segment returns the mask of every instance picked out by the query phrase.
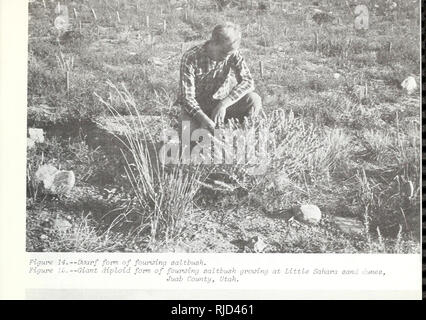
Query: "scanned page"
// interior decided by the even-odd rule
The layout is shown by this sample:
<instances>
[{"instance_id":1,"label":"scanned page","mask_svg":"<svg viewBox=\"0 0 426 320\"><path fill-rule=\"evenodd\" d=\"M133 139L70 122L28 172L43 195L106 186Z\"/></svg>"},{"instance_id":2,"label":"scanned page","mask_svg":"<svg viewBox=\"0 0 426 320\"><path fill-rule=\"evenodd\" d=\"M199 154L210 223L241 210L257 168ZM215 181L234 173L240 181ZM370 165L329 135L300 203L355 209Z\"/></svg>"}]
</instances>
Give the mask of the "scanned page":
<instances>
[{"instance_id":1,"label":"scanned page","mask_svg":"<svg viewBox=\"0 0 426 320\"><path fill-rule=\"evenodd\" d=\"M131 0L101 1L97 0L77 1L24 0L11 2L1 1L1 91L1 174L0 293L2 298L49 299L421 299L421 107L420 1L305 1Z\"/></svg>"}]
</instances>

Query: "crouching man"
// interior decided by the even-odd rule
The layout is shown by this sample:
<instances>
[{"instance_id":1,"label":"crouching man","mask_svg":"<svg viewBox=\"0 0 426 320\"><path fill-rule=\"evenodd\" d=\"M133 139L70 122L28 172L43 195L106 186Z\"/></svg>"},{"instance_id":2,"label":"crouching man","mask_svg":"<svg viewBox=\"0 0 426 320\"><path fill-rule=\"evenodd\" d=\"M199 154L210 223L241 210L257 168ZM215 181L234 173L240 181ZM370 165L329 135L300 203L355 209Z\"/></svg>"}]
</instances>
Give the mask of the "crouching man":
<instances>
[{"instance_id":1,"label":"crouching man","mask_svg":"<svg viewBox=\"0 0 426 320\"><path fill-rule=\"evenodd\" d=\"M181 107L181 130L189 130L190 134L198 128L204 128L212 132L215 128L230 119L234 119L242 123L246 117L252 117L257 115L261 108L261 97L254 92L254 81L244 59L239 51L241 39L241 31L237 25L228 22L216 26L212 32L211 39L200 45L194 47L185 52L182 58L180 69L179 93L177 102Z\"/></svg>"}]
</instances>

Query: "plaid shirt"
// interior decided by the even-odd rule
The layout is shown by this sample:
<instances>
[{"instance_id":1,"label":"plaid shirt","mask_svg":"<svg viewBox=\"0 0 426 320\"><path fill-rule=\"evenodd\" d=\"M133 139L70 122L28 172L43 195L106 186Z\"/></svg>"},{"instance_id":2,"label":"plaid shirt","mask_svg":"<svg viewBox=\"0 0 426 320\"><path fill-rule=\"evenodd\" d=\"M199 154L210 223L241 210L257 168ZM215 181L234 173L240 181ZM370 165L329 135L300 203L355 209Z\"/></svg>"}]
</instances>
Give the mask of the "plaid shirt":
<instances>
[{"instance_id":1,"label":"plaid shirt","mask_svg":"<svg viewBox=\"0 0 426 320\"><path fill-rule=\"evenodd\" d=\"M221 61L216 61L209 58L206 51L208 42L194 47L184 53L182 58L180 70L179 97L177 101L192 117L199 112L203 111L209 116L216 103L226 97L230 98L233 103L237 102L241 98L248 93L254 90L254 82L244 59L238 51L230 55L225 59Z\"/></svg>"}]
</instances>

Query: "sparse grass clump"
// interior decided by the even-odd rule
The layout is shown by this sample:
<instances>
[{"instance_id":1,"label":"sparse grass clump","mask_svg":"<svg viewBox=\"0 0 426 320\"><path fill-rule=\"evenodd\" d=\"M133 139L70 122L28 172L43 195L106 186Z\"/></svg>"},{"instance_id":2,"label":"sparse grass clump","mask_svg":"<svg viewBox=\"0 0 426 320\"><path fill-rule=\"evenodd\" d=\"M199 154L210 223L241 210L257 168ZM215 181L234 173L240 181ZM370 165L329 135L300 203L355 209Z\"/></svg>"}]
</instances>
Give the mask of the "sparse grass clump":
<instances>
[{"instance_id":1,"label":"sparse grass clump","mask_svg":"<svg viewBox=\"0 0 426 320\"><path fill-rule=\"evenodd\" d=\"M121 90L110 82L111 89L120 96L121 102L126 108L132 119L123 117L112 105L100 98L102 103L110 110L113 116L124 124L127 129L124 133L124 138L117 137L123 142L125 149L123 153L126 163L126 172L137 200L141 218L140 231L149 231L152 243L159 239L168 240L179 235L182 226L182 218L192 210L192 201L206 175L205 169L199 165L186 165L178 159L176 164L166 165L161 161L156 148L155 141L150 132L146 130L146 123L136 107L133 99L124 86Z\"/></svg>"}]
</instances>

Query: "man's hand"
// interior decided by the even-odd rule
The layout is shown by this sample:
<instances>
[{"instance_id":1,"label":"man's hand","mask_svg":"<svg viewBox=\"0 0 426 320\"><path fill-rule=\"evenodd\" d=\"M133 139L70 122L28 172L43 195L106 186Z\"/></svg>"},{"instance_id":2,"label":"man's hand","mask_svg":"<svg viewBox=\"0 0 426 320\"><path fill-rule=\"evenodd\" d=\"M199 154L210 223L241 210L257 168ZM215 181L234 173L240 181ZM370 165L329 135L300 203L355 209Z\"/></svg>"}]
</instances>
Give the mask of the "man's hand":
<instances>
[{"instance_id":1,"label":"man's hand","mask_svg":"<svg viewBox=\"0 0 426 320\"><path fill-rule=\"evenodd\" d=\"M201 112L196 115L196 120L200 123L200 127L208 130L213 133L215 128L215 124L207 115L202 112Z\"/></svg>"},{"instance_id":2,"label":"man's hand","mask_svg":"<svg viewBox=\"0 0 426 320\"><path fill-rule=\"evenodd\" d=\"M213 110L211 114L211 118L214 122L216 124L222 124L224 121L226 113L227 108L231 105L230 100L226 98L222 100L221 100Z\"/></svg>"},{"instance_id":3,"label":"man's hand","mask_svg":"<svg viewBox=\"0 0 426 320\"><path fill-rule=\"evenodd\" d=\"M212 133L214 132L215 127L215 123L209 118L205 119L201 124L201 128L202 128L206 129Z\"/></svg>"}]
</instances>

